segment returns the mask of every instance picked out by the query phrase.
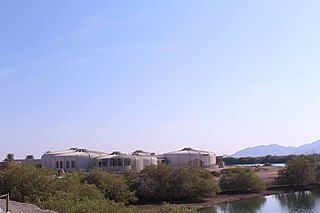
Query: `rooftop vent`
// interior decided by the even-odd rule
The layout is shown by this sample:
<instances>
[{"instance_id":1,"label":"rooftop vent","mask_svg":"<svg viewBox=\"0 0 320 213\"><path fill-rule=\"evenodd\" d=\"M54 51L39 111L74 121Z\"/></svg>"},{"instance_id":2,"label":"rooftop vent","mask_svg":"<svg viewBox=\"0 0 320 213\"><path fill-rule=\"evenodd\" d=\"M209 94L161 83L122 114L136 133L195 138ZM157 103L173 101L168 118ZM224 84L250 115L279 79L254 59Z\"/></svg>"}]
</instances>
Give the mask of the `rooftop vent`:
<instances>
[{"instance_id":1,"label":"rooftop vent","mask_svg":"<svg viewBox=\"0 0 320 213\"><path fill-rule=\"evenodd\" d=\"M122 153L118 151L115 151L110 154L111 155L122 155Z\"/></svg>"},{"instance_id":2,"label":"rooftop vent","mask_svg":"<svg viewBox=\"0 0 320 213\"><path fill-rule=\"evenodd\" d=\"M180 151L193 151L195 150L189 147L186 148L184 148Z\"/></svg>"}]
</instances>

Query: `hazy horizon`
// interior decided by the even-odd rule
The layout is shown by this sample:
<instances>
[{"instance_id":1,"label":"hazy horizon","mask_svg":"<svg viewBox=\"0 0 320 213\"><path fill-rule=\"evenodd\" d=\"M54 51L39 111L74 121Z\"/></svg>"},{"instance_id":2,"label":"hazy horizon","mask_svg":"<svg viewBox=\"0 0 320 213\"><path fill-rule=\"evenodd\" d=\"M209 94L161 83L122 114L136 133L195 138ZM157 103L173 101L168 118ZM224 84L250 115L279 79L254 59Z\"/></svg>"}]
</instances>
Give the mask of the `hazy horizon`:
<instances>
[{"instance_id":1,"label":"hazy horizon","mask_svg":"<svg viewBox=\"0 0 320 213\"><path fill-rule=\"evenodd\" d=\"M231 154L243 148L261 145L277 144L287 146L297 146L319 140L320 100L317 96L320 92L320 27L319 1L200 1L118 1L114 2L100 1L89 2L81 1L53 2L33 0L29 1L0 1L0 57L0 160L4 159L7 153L14 153L16 158L23 158L30 153L39 158L46 150L54 151L74 147L111 152L115 150L130 152L140 149L162 153L181 149L185 147L212 151L218 155Z\"/></svg>"}]
</instances>

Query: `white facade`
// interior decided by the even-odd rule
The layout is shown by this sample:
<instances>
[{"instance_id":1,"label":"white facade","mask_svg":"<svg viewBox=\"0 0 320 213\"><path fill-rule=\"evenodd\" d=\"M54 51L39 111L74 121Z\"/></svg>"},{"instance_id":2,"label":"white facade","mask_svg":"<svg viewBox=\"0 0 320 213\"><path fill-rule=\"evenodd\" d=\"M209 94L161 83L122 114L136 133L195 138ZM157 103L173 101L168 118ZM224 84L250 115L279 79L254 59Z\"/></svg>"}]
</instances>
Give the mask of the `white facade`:
<instances>
[{"instance_id":1,"label":"white facade","mask_svg":"<svg viewBox=\"0 0 320 213\"><path fill-rule=\"evenodd\" d=\"M147 166L153 165L157 165L157 158L155 157L144 155L146 156L134 155L128 155L117 152L115 152L110 155L105 155L97 158L96 162L98 167L102 168L104 170L112 172L134 171L140 171Z\"/></svg>"},{"instance_id":2,"label":"white facade","mask_svg":"<svg viewBox=\"0 0 320 213\"><path fill-rule=\"evenodd\" d=\"M132 155L141 157L143 159L143 163L144 167L146 166L153 165L157 165L158 163L158 159L156 154L155 153L151 153L140 150L137 150L133 152Z\"/></svg>"},{"instance_id":3,"label":"white facade","mask_svg":"<svg viewBox=\"0 0 320 213\"><path fill-rule=\"evenodd\" d=\"M183 149L178 151L166 153L164 155L169 165L178 166L186 166L201 167L205 167L212 166L216 164L216 156L214 153L206 151L195 150L191 148L185 148Z\"/></svg>"},{"instance_id":4,"label":"white facade","mask_svg":"<svg viewBox=\"0 0 320 213\"><path fill-rule=\"evenodd\" d=\"M129 155L123 154L119 152L115 152L111 154L107 154L103 152L72 148L68 150L44 153L41 159L41 166L45 168L54 169L58 171L62 169L66 171L83 170L81 169L87 170L95 167L99 167L107 171L113 172L134 171L140 171L148 166L157 165L160 163L168 163L169 165L178 166L209 167L216 164L216 155L212 152L196 150L189 148L185 148L179 151L166 153L162 155L154 153L145 152L141 150L137 150Z\"/></svg>"},{"instance_id":5,"label":"white facade","mask_svg":"<svg viewBox=\"0 0 320 213\"><path fill-rule=\"evenodd\" d=\"M70 171L83 169L86 170L95 167L96 163L96 158L106 154L107 153L96 151L87 150L85 149L72 148L67 150L62 151L50 152L43 154L41 158L41 163L42 167L48 168L50 169Z\"/></svg>"}]
</instances>

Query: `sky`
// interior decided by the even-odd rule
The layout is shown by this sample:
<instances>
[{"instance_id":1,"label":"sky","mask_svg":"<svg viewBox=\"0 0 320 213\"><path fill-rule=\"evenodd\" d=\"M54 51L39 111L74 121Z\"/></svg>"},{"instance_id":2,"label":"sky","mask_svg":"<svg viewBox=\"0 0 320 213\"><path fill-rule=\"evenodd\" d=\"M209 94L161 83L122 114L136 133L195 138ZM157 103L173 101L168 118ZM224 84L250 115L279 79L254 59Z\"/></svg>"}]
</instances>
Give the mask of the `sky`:
<instances>
[{"instance_id":1,"label":"sky","mask_svg":"<svg viewBox=\"0 0 320 213\"><path fill-rule=\"evenodd\" d=\"M296 146L320 140L320 12L320 3L316 1L275 0L215 1L210 0L194 1L125 1L51 1L33 0L27 1L7 0L0 3L0 161L9 153L13 153L17 159L31 154L38 158L46 151L56 151L75 147L110 152L114 151L131 152L137 149L161 153L178 150L187 147L214 152L218 155L231 154L243 148L260 145L277 144L288 146Z\"/></svg>"}]
</instances>

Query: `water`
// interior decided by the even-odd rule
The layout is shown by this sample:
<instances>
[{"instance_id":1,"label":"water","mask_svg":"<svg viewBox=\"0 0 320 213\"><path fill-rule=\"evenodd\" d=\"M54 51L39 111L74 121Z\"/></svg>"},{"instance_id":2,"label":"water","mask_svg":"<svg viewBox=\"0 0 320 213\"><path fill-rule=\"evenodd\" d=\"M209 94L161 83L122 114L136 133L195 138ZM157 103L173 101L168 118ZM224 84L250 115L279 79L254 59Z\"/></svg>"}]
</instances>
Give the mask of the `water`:
<instances>
[{"instance_id":1,"label":"water","mask_svg":"<svg viewBox=\"0 0 320 213\"><path fill-rule=\"evenodd\" d=\"M230 202L216 206L207 208L199 211L202 213L298 213L302 212L307 213L320 213L320 190L315 190L313 191L305 191L275 195L266 196L252 199L241 200L241 201Z\"/></svg>"},{"instance_id":2,"label":"water","mask_svg":"<svg viewBox=\"0 0 320 213\"><path fill-rule=\"evenodd\" d=\"M230 166L262 166L265 164L229 164L231 165L227 165ZM276 164L272 164L272 166L284 166L287 164L283 163L274 163Z\"/></svg>"}]
</instances>

